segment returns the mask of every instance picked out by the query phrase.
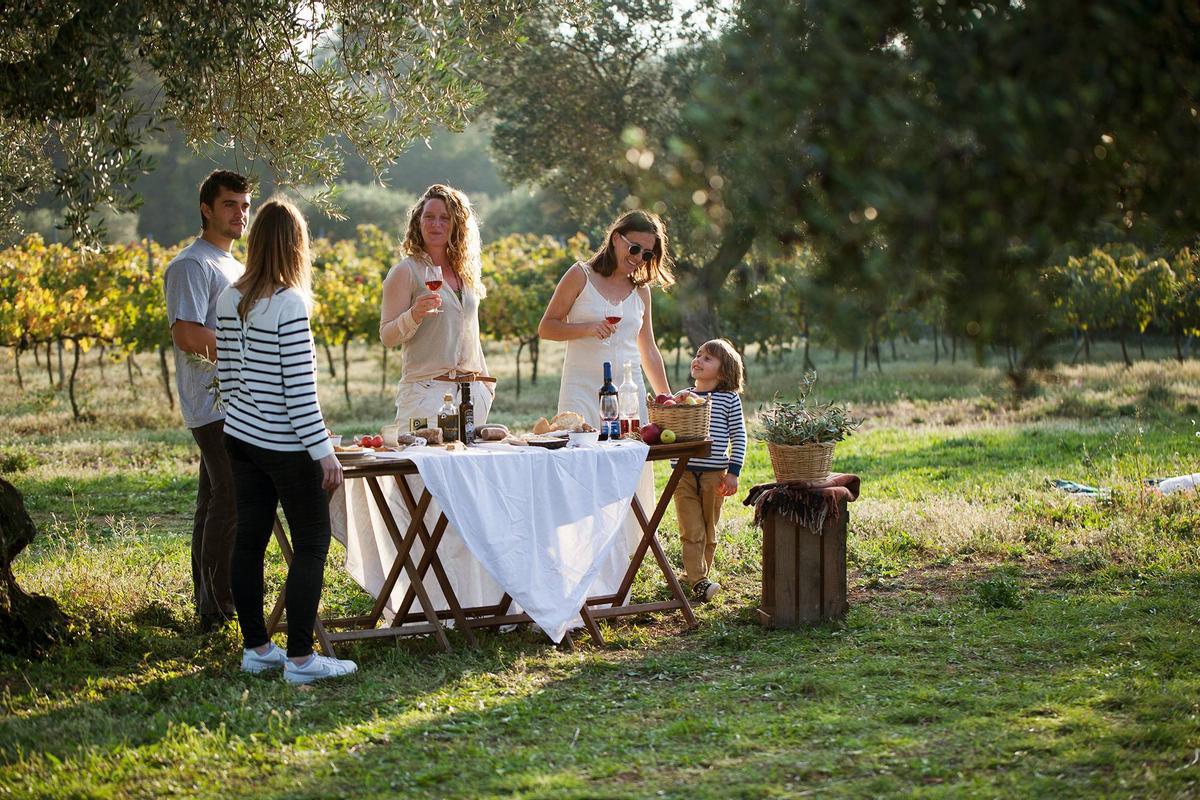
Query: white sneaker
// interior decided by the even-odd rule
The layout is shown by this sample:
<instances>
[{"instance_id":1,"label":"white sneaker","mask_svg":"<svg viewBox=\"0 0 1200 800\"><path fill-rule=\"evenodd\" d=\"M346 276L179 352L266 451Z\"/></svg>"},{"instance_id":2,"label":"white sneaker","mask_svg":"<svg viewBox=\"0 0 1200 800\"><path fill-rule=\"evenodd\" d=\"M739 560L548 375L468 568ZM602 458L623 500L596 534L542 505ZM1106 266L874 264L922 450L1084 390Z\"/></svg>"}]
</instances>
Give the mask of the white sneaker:
<instances>
[{"instance_id":1,"label":"white sneaker","mask_svg":"<svg viewBox=\"0 0 1200 800\"><path fill-rule=\"evenodd\" d=\"M306 664L299 666L290 659L285 659L284 670L284 677L289 683L298 684L305 684L328 678L342 677L357 672L357 666L354 661L337 659L332 657L314 654Z\"/></svg>"},{"instance_id":2,"label":"white sneaker","mask_svg":"<svg viewBox=\"0 0 1200 800\"><path fill-rule=\"evenodd\" d=\"M265 654L260 655L253 649L244 649L241 666L242 671L255 674L263 673L269 670L282 668L287 660L286 653L271 642L270 647Z\"/></svg>"}]
</instances>

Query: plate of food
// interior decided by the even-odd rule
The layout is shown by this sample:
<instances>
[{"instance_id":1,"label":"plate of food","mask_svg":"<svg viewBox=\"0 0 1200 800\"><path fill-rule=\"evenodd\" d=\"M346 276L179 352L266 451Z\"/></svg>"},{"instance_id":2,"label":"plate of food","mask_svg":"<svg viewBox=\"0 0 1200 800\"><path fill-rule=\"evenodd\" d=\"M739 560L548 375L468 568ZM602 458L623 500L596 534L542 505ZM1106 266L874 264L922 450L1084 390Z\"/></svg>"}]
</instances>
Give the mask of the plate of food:
<instances>
[{"instance_id":1,"label":"plate of food","mask_svg":"<svg viewBox=\"0 0 1200 800\"><path fill-rule=\"evenodd\" d=\"M567 445L568 439L563 435L548 435L543 434L530 436L525 440L529 446L540 447L546 449L558 449Z\"/></svg>"},{"instance_id":2,"label":"plate of food","mask_svg":"<svg viewBox=\"0 0 1200 800\"><path fill-rule=\"evenodd\" d=\"M375 457L375 451L371 448L366 448L356 445L351 445L342 447L335 447L335 455L341 463L353 462L371 459Z\"/></svg>"}]
</instances>

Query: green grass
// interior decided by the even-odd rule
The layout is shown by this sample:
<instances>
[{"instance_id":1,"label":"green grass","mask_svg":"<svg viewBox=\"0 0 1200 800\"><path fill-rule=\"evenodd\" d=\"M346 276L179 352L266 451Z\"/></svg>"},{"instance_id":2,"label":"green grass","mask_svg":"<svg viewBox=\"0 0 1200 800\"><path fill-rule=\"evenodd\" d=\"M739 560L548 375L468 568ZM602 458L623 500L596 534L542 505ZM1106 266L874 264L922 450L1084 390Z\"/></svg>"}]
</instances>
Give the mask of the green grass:
<instances>
[{"instance_id":1,"label":"green grass","mask_svg":"<svg viewBox=\"0 0 1200 800\"><path fill-rule=\"evenodd\" d=\"M73 638L41 661L0 657L0 795L18 797L521 797L525 798L975 796L1173 797L1200 794L1200 606L1200 511L1193 497L1144 497L1140 478L1196 470L1195 404L1200 400L1200 364L1141 362L1129 371L1110 363L1045 372L1034 399L1010 408L1001 367L922 362L915 350L851 380L848 357L819 359L821 396L849 400L870 418L863 431L838 447L836 468L863 476L863 497L850 508L850 613L845 623L797 631L767 631L756 625L761 538L741 503L727 502L716 566L725 591L697 611L701 627L685 632L677 615L602 624L609 647L561 651L530 631L486 635L473 651L453 632L454 653L441 655L427 640L359 643L342 650L360 663L361 675L337 684L300 689L238 672L236 632L200 637L191 618L188 546L196 467L194 447L147 370L132 389L122 368L108 367L106 385L90 359L84 381L92 423L73 423L63 398L25 358L26 392L0 360L0 469L23 491L42 536L15 564L24 589L54 595L72 616ZM352 434L390 419L390 398L379 393L377 350L357 353L352 409L324 374L323 402L335 429ZM538 383L511 397L512 357L497 351L488 357L504 388L493 418L523 427L554 408L560 352L547 347ZM326 613L361 610L368 601L338 568L344 553L335 545L327 571ZM748 410L795 381L794 360L769 370L751 357ZM1109 488L1110 499L1098 502L1055 493L1046 481L1060 477ZM771 480L764 447L754 444L741 488ZM633 589L638 598L664 597L663 583L646 568ZM678 562L674 515L667 513L663 541L669 557ZM278 591L284 575L276 557L268 570L269 591Z\"/></svg>"}]
</instances>

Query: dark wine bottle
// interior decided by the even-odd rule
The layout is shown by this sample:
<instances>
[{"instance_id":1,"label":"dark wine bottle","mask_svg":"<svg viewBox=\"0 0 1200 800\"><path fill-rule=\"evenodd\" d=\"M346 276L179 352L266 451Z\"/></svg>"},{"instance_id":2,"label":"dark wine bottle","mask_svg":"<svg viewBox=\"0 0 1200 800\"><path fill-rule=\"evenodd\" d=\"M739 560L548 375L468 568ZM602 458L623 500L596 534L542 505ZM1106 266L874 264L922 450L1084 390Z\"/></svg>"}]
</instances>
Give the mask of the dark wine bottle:
<instances>
[{"instance_id":1,"label":"dark wine bottle","mask_svg":"<svg viewBox=\"0 0 1200 800\"><path fill-rule=\"evenodd\" d=\"M619 396L618 391L612 380L612 369L611 362L605 361L603 367L604 381L599 391L599 403L601 423L599 440L604 441L611 439L616 440L620 438L619 417Z\"/></svg>"},{"instance_id":2,"label":"dark wine bottle","mask_svg":"<svg viewBox=\"0 0 1200 800\"><path fill-rule=\"evenodd\" d=\"M474 444L475 429L473 404L471 400L470 383L461 383L460 388L461 400L459 406L459 434L462 442L468 446Z\"/></svg>"}]
</instances>

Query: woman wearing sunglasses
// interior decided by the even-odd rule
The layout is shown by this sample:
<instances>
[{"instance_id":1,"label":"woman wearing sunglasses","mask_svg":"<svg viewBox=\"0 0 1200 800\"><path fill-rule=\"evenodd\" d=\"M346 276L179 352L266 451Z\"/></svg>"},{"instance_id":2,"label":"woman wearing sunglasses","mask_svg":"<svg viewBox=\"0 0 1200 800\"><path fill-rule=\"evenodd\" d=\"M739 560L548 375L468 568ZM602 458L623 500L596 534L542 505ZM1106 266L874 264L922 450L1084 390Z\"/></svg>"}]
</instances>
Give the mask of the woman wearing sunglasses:
<instances>
[{"instance_id":1,"label":"woman wearing sunglasses","mask_svg":"<svg viewBox=\"0 0 1200 800\"><path fill-rule=\"evenodd\" d=\"M592 427L600 427L597 392L603 381L603 362L613 363L614 383L621 383L623 363L632 362L635 382L640 383L643 370L655 394L670 392L665 366L653 334L650 289L655 284L665 287L673 284L665 225L656 214L640 210L624 213L609 227L603 246L588 261L575 263L560 280L539 325L540 338L567 342L557 410L579 412ZM641 420L646 421L645 391L638 391Z\"/></svg>"},{"instance_id":2,"label":"woman wearing sunglasses","mask_svg":"<svg viewBox=\"0 0 1200 800\"><path fill-rule=\"evenodd\" d=\"M598 392L603 382L603 362L610 361L614 368L614 383L622 383L624 362L632 364L641 421L647 421L643 371L655 393L670 393L665 367L652 330L650 286L673 284L665 225L659 217L646 211L634 211L621 215L609 228L602 247L588 261L575 263L560 280L539 325L540 338L567 342L557 411L576 411L595 428L600 426ZM633 515L629 515L590 591L593 595L617 591L642 531ZM653 508L655 494L652 464L644 464L636 492L643 508Z\"/></svg>"}]
</instances>

